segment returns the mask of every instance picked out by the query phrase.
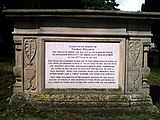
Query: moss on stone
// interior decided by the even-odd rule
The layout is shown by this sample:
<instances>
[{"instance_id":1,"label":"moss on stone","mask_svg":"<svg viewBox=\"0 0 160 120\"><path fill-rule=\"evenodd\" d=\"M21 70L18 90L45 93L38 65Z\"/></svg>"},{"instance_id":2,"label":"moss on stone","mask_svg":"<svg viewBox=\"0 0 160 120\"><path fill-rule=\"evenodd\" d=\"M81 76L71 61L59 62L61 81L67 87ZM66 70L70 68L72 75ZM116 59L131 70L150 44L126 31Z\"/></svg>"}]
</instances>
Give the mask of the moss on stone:
<instances>
[{"instance_id":1,"label":"moss on stone","mask_svg":"<svg viewBox=\"0 0 160 120\"><path fill-rule=\"evenodd\" d=\"M145 94L125 95L111 95L85 94L70 94L72 95L66 94L68 95L62 94L54 94L36 93L32 94L26 93L17 93L12 96L12 97L10 101L10 104L14 106L19 106L20 109L22 107L24 110L25 108L30 109L40 110L42 111L47 109L48 110L58 109L63 110L86 111L97 111L101 112L101 110L116 113L116 111L121 112L132 112L130 113L139 112L146 112L157 113L157 111L156 107L152 105L152 102L151 97Z\"/></svg>"}]
</instances>

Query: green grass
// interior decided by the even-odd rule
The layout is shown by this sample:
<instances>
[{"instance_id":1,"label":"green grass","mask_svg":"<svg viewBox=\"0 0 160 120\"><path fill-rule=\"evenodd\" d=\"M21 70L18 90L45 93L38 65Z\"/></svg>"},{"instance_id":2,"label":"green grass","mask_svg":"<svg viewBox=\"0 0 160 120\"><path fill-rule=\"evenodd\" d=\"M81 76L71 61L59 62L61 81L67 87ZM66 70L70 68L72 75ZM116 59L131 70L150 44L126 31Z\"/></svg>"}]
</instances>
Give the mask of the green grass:
<instances>
[{"instance_id":1,"label":"green grass","mask_svg":"<svg viewBox=\"0 0 160 120\"><path fill-rule=\"evenodd\" d=\"M0 115L0 120L6 120L4 119L9 120L158 120L160 119L160 115L140 114L123 115L119 115L115 116L117 115L111 116L113 115L107 116L109 115L104 115L104 114L100 116L95 114L82 115L79 113L53 113L55 112L51 113L38 113L34 115L35 114L28 114L20 115L14 112L13 113L11 109L7 111L4 111L6 112L0 114L1 116Z\"/></svg>"},{"instance_id":2,"label":"green grass","mask_svg":"<svg viewBox=\"0 0 160 120\"><path fill-rule=\"evenodd\" d=\"M0 120L156 120L160 119L160 115L139 114L125 115L117 115L119 116L114 115L110 115L102 113L87 114L85 115L80 113L62 112L58 111L46 112L42 112L38 111L34 112L28 112L23 109L22 109L19 111L15 111L8 103L12 94L12 87L15 81L12 69L14 65L14 61L10 59L6 58L0 58ZM155 81L159 84L160 82L160 69L155 69L157 70L152 71L149 78ZM158 106L158 107L160 111L160 103L155 104Z\"/></svg>"},{"instance_id":3,"label":"green grass","mask_svg":"<svg viewBox=\"0 0 160 120\"><path fill-rule=\"evenodd\" d=\"M159 118L159 116L155 117L157 116L151 115L146 115L142 114L144 115L140 114L141 115L126 115L114 117L116 118L113 120L158 120Z\"/></svg>"},{"instance_id":4,"label":"green grass","mask_svg":"<svg viewBox=\"0 0 160 120\"><path fill-rule=\"evenodd\" d=\"M6 57L4 58L0 58L0 111L6 110L8 105L8 102L12 94L12 87L15 80L14 81L14 76L12 71L13 65L13 61Z\"/></svg>"},{"instance_id":5,"label":"green grass","mask_svg":"<svg viewBox=\"0 0 160 120\"><path fill-rule=\"evenodd\" d=\"M149 80L149 84L152 85L156 85L160 86L160 68L152 68L150 74L148 78Z\"/></svg>"}]
</instances>

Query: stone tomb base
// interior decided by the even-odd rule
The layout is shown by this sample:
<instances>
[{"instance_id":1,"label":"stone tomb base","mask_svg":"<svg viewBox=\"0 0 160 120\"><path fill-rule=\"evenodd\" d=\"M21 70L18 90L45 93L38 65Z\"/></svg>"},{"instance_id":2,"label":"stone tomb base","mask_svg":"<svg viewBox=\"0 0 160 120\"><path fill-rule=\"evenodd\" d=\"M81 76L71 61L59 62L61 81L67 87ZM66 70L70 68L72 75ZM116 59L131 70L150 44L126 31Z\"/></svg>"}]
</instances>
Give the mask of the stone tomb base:
<instances>
[{"instance_id":1,"label":"stone tomb base","mask_svg":"<svg viewBox=\"0 0 160 120\"><path fill-rule=\"evenodd\" d=\"M13 87L13 95L9 104L19 107L23 107L27 109L29 107L44 111L59 109L74 112L104 112L105 114L116 113L157 113L157 109L152 103L152 101L149 95L149 85L147 84L147 80L150 70L148 66L148 53L152 35L151 30L151 25L160 18L159 14L151 13L112 11L90 10L71 10L39 9L15 10L5 10L3 11L6 16L13 20L14 24L13 39L15 47L15 65L13 69L16 81Z\"/></svg>"},{"instance_id":2,"label":"stone tomb base","mask_svg":"<svg viewBox=\"0 0 160 120\"><path fill-rule=\"evenodd\" d=\"M44 93L36 94L23 93L19 94L14 94L11 99L10 104L17 107L18 106L21 108L32 109L32 113L35 109L35 111L43 111L41 112L48 111L53 111L58 110L66 112L76 113L80 113L84 114L89 113L103 113L107 115L108 113L110 116L111 112L113 115L118 114L129 114L142 113L146 114L153 113L158 113L157 107L152 104L151 96L144 94L120 95L115 95L95 94L71 93L65 94L61 93L57 94L58 93L50 94Z\"/></svg>"}]
</instances>

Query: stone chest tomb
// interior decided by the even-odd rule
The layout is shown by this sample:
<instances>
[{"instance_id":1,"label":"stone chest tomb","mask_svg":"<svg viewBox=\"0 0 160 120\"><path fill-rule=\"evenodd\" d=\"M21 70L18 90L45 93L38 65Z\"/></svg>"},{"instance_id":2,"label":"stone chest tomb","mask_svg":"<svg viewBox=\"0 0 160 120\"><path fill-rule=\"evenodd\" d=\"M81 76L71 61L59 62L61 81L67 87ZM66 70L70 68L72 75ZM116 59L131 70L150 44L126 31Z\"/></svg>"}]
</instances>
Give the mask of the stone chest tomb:
<instances>
[{"instance_id":1,"label":"stone chest tomb","mask_svg":"<svg viewBox=\"0 0 160 120\"><path fill-rule=\"evenodd\" d=\"M33 105L38 106L72 110L74 109L81 110L101 110L110 111L119 110L119 112L127 111L148 112L156 112L156 108L153 106L152 101L149 95L149 86L147 83L147 77L150 71L147 65L148 53L152 35L151 32L151 23L159 19L159 15L146 13L138 13L114 11L70 10L45 10L41 9L37 10L18 10L6 10L3 12L15 22L14 27L13 36L15 47L15 67L13 68L16 78L16 82L14 85L14 93L11 100L11 104L15 104L17 100L23 99Z\"/></svg>"}]
</instances>

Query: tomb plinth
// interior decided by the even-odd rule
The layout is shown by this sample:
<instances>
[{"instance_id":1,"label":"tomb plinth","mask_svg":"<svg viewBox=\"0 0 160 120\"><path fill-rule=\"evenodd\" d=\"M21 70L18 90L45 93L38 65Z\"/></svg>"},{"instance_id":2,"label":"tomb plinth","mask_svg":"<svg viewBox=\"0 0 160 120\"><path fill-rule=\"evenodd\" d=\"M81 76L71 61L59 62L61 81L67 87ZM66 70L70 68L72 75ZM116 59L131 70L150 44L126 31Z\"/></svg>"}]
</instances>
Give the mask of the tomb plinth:
<instances>
[{"instance_id":1,"label":"tomb plinth","mask_svg":"<svg viewBox=\"0 0 160 120\"><path fill-rule=\"evenodd\" d=\"M4 13L14 21L14 27L13 36L15 47L15 66L13 70L16 78L16 82L13 87L14 93L10 102L11 104L20 105L25 101L34 106L45 108L73 110L97 111L128 112L156 112L156 108L153 106L151 98L149 95L149 86L147 83L147 77L150 71L147 65L148 53L152 35L151 32L151 24L160 18L159 14L153 13L141 13L114 11L84 10L73 10L31 9L26 10L15 9L13 10L5 10Z\"/></svg>"}]
</instances>

